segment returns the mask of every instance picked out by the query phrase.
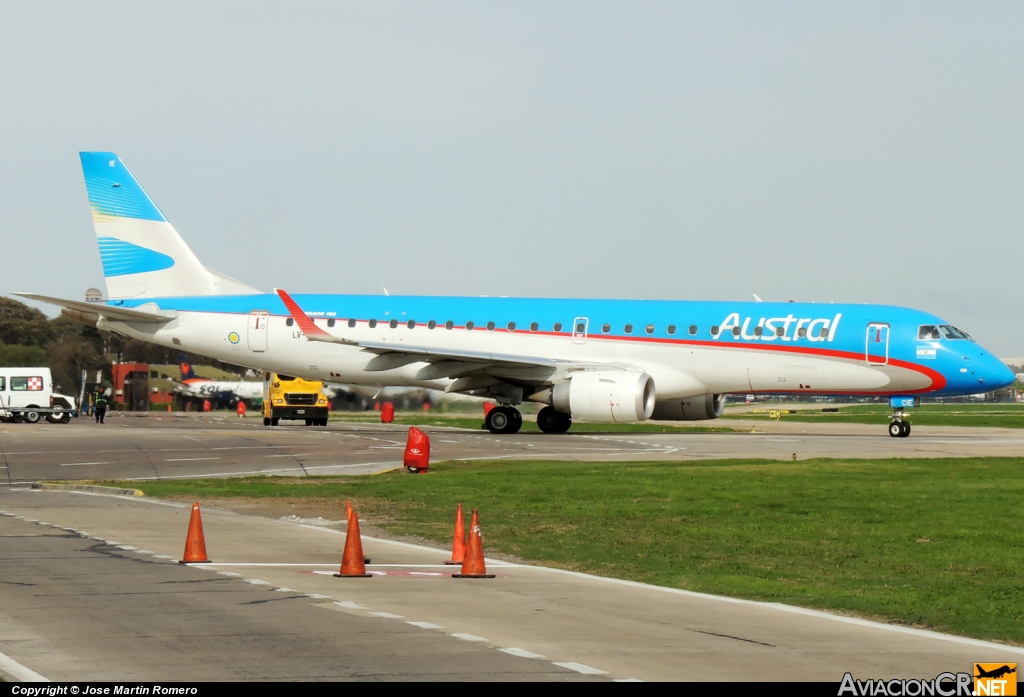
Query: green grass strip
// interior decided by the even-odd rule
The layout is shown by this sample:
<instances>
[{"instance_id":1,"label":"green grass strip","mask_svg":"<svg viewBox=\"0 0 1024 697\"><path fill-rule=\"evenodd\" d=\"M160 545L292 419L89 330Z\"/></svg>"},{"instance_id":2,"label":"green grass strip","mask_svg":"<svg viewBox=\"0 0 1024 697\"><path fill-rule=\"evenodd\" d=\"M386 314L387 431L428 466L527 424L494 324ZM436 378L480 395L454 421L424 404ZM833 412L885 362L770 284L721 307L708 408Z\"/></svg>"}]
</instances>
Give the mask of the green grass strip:
<instances>
[{"instance_id":1,"label":"green grass strip","mask_svg":"<svg viewBox=\"0 0 1024 697\"><path fill-rule=\"evenodd\" d=\"M794 463L760 460L611 463L509 461L433 464L429 475L413 476L400 471L371 477L209 479L138 484L148 495L206 497L352 498L362 516L397 534L418 536L449 545L455 502L480 509L486 549L553 566L703 592L841 611L985 639L1024 643L1024 522L1019 512L1024 496L1024 458L809 460Z\"/></svg>"}]
</instances>

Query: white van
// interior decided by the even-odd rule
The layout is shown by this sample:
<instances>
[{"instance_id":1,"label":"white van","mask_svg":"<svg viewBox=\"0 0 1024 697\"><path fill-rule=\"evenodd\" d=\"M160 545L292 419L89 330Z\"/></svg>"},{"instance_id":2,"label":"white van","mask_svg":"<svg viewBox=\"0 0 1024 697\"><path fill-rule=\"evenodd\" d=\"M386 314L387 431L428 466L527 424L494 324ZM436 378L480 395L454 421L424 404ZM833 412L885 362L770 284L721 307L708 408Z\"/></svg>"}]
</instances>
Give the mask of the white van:
<instances>
[{"instance_id":1,"label":"white van","mask_svg":"<svg viewBox=\"0 0 1024 697\"><path fill-rule=\"evenodd\" d=\"M52 377L49 367L0 367L0 417L16 422L23 421L35 423L44 415L52 422L68 423L70 416L68 412L75 412L74 399L59 395L56 401L52 388ZM70 398L72 403L67 403Z\"/></svg>"}]
</instances>

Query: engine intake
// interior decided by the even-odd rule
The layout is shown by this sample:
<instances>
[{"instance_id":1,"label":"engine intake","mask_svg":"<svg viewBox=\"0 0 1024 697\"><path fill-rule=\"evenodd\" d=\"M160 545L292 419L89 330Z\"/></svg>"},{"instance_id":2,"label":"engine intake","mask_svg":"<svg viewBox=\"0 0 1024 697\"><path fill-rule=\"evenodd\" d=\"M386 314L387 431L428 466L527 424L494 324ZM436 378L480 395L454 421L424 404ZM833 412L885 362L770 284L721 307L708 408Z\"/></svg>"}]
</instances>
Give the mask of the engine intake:
<instances>
[{"instance_id":1,"label":"engine intake","mask_svg":"<svg viewBox=\"0 0 1024 697\"><path fill-rule=\"evenodd\" d=\"M667 400L656 403L651 419L658 420L696 421L715 419L723 415L725 404L725 394L716 395L708 394L703 396L686 399Z\"/></svg>"},{"instance_id":2,"label":"engine intake","mask_svg":"<svg viewBox=\"0 0 1024 697\"><path fill-rule=\"evenodd\" d=\"M656 391L654 382L650 375L636 371L619 370L615 371L590 371L574 373L569 381L555 385L552 389L552 405L559 411L570 414L573 420L612 423L644 421L650 417L655 407Z\"/></svg>"}]
</instances>

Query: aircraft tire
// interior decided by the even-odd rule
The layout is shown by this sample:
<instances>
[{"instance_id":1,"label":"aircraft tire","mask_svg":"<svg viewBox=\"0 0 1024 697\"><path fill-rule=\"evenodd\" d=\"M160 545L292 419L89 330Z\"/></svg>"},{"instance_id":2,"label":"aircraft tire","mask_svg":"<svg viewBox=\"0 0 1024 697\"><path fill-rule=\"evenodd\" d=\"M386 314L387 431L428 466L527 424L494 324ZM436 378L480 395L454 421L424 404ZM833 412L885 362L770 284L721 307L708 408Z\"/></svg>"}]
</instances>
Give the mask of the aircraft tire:
<instances>
[{"instance_id":1,"label":"aircraft tire","mask_svg":"<svg viewBox=\"0 0 1024 697\"><path fill-rule=\"evenodd\" d=\"M892 421L888 427L889 435L892 437L901 437L903 433L902 422L896 421Z\"/></svg>"},{"instance_id":2,"label":"aircraft tire","mask_svg":"<svg viewBox=\"0 0 1024 697\"><path fill-rule=\"evenodd\" d=\"M548 406L541 409L537 416L537 422L539 429L546 433L564 433L569 430L572 422L569 415L555 410L552 406Z\"/></svg>"},{"instance_id":3,"label":"aircraft tire","mask_svg":"<svg viewBox=\"0 0 1024 697\"><path fill-rule=\"evenodd\" d=\"M517 410L512 407L504 406L498 406L491 410L487 416L485 422L486 427L494 434L509 434L516 433L521 426L522 422L521 414Z\"/></svg>"},{"instance_id":4,"label":"aircraft tire","mask_svg":"<svg viewBox=\"0 0 1024 697\"><path fill-rule=\"evenodd\" d=\"M900 437L905 438L909 436L911 431L911 427L910 423L906 422L901 422L902 427L902 431Z\"/></svg>"}]
</instances>

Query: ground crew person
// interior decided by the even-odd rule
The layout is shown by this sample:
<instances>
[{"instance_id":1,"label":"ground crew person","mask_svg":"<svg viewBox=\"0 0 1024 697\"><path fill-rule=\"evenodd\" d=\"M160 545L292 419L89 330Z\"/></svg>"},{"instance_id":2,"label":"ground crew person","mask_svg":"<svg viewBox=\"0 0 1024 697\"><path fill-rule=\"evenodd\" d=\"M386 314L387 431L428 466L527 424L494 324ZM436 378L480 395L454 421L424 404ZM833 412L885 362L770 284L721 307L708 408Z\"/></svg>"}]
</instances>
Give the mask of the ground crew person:
<instances>
[{"instance_id":1,"label":"ground crew person","mask_svg":"<svg viewBox=\"0 0 1024 697\"><path fill-rule=\"evenodd\" d=\"M102 391L98 391L95 398L94 405L94 410L96 422L100 424L104 423L104 418L107 407L107 399L105 395Z\"/></svg>"}]
</instances>

